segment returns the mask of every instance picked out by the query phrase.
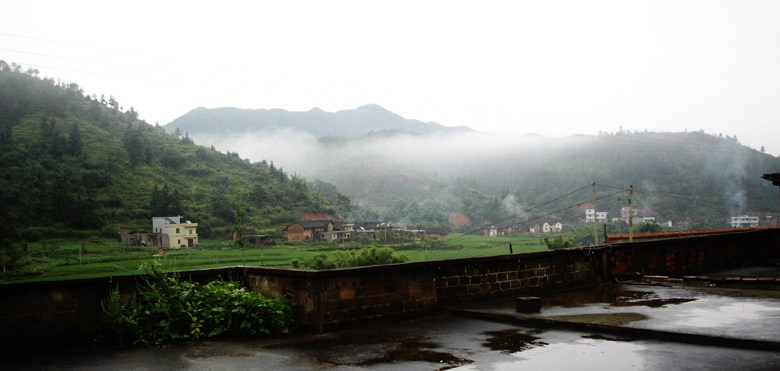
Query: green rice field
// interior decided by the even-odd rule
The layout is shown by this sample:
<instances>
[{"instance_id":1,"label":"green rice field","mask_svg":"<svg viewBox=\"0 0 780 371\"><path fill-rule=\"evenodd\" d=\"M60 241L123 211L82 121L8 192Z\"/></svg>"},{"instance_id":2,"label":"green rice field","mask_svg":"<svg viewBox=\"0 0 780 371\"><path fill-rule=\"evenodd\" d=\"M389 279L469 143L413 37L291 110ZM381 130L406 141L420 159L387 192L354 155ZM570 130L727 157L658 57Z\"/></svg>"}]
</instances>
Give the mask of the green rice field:
<instances>
[{"instance_id":1,"label":"green rice field","mask_svg":"<svg viewBox=\"0 0 780 371\"><path fill-rule=\"evenodd\" d=\"M21 252L25 268L12 272L3 272L0 276L0 283L23 282L139 274L140 267L153 259L170 271L238 266L260 266L282 268L291 268L294 260L301 260L319 254L332 254L335 250L356 249L367 246L356 243L297 242L260 248L247 248L243 252L228 240L202 240L200 245L194 249L165 250L154 247L125 246L118 241L99 238L92 238L85 241L52 240L27 244ZM515 254L548 250L538 237L487 237L458 234L451 234L442 242L411 242L396 244L379 244L380 247L391 247L400 253L407 255L411 261L437 260L509 254L510 243Z\"/></svg>"}]
</instances>

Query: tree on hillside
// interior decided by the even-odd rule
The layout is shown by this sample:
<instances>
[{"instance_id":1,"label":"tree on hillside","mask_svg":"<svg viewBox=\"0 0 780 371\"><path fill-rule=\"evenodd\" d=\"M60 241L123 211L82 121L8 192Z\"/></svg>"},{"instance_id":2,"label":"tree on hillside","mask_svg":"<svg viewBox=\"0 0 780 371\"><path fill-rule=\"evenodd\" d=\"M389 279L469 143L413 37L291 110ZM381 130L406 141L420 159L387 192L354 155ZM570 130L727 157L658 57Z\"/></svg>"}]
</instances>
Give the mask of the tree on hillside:
<instances>
[{"instance_id":1,"label":"tree on hillside","mask_svg":"<svg viewBox=\"0 0 780 371\"><path fill-rule=\"evenodd\" d=\"M177 190L170 192L166 183L161 189L157 185L152 193L149 204L149 212L151 217L168 216L181 215L185 214L181 200L181 196Z\"/></svg>"},{"instance_id":2,"label":"tree on hillside","mask_svg":"<svg viewBox=\"0 0 780 371\"><path fill-rule=\"evenodd\" d=\"M82 148L83 144L81 134L77 123L75 121L71 127L66 144L65 152L69 155L76 157L80 157L82 154Z\"/></svg>"},{"instance_id":3,"label":"tree on hillside","mask_svg":"<svg viewBox=\"0 0 780 371\"><path fill-rule=\"evenodd\" d=\"M149 163L147 156L148 151L147 144L148 142L144 136L143 129L140 125L133 125L132 123L128 123L124 135L123 140L124 146L128 153L130 158L130 163L133 168L142 163Z\"/></svg>"}]
</instances>

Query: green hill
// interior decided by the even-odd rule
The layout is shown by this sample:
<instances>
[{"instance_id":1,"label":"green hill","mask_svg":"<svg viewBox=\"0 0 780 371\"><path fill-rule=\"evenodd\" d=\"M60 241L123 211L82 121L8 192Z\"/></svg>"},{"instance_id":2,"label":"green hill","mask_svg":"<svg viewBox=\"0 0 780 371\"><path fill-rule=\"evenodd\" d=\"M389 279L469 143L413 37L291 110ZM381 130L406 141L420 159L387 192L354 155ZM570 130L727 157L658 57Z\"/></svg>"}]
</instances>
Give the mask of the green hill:
<instances>
[{"instance_id":1,"label":"green hill","mask_svg":"<svg viewBox=\"0 0 780 371\"><path fill-rule=\"evenodd\" d=\"M199 234L204 238L228 236L235 218L234 195L242 193L235 190L238 183L243 190L244 224L261 230L274 230L297 219L301 212L333 213L337 211L327 199L311 191L303 177L289 175L283 170L263 161L253 163L235 153L224 154L195 144L187 137L166 134L161 128L139 120L133 107L123 110L113 98L86 96L77 84L38 78L35 70L22 71L20 67L0 61L0 211L0 234L4 240L33 239L44 237L81 235L86 231L113 233L119 225L124 230L151 227L150 216L180 215L199 224Z\"/></svg>"}]
</instances>

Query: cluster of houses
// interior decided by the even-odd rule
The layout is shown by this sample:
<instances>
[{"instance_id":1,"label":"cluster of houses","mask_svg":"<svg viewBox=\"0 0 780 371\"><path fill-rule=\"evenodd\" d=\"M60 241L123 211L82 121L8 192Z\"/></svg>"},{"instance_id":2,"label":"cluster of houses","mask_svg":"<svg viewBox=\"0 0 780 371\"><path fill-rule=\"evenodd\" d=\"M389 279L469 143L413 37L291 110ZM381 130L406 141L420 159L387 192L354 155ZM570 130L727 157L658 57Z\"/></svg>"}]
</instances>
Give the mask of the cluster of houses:
<instances>
[{"instance_id":1,"label":"cluster of houses","mask_svg":"<svg viewBox=\"0 0 780 371\"><path fill-rule=\"evenodd\" d=\"M344 241L360 237L371 239L379 239L381 232L387 231L419 239L426 237L426 230L410 230L393 227L389 222L372 222L338 223L331 220L313 220L296 222L285 228L282 232L282 238L293 240ZM194 247L198 245L197 223L193 223L189 221L182 222L182 216L173 216L169 217L152 217L152 231L141 229L127 233L121 234L121 241L127 246L151 246L174 249ZM244 232L243 238L249 246L259 246L275 245L276 236L268 234L258 234L256 230L247 228ZM238 239L235 232L232 239Z\"/></svg>"},{"instance_id":2,"label":"cluster of houses","mask_svg":"<svg viewBox=\"0 0 780 371\"><path fill-rule=\"evenodd\" d=\"M393 227L390 222L363 222L341 223L330 220L311 220L292 223L282 231L282 238L290 240L347 241L355 238L380 239L382 232L392 231L393 233L420 239L430 235L440 234L436 231L412 230ZM197 223L182 220L182 216L152 217L152 232L142 229L120 235L122 242L129 246L151 246L174 249L194 247L198 245ZM484 235L489 237L508 236L526 232L533 234L561 233L564 225L559 221L551 220L532 225L510 223L504 226L491 225L484 228ZM744 215L731 218L731 226L735 228L778 225L778 218L768 213L762 217ZM268 234L259 234L253 229L245 229L243 239L250 245L259 247L275 244L276 236ZM608 213L587 209L585 213L585 222L607 222ZM638 224L656 221L656 217L644 215L635 209L633 213L633 223ZM620 218L612 218L612 222L621 221L628 222L631 212L629 208L622 208ZM234 232L233 239L238 239ZM667 222L671 228L671 221Z\"/></svg>"},{"instance_id":3,"label":"cluster of houses","mask_svg":"<svg viewBox=\"0 0 780 371\"><path fill-rule=\"evenodd\" d=\"M286 227L282 232L282 237L289 240L309 240L334 241L344 241L358 238L379 239L380 232L385 232L392 231L393 233L420 239L426 237L426 230L412 230L393 227L390 222L362 222L338 223L331 220L312 220L296 222Z\"/></svg>"},{"instance_id":4,"label":"cluster of houses","mask_svg":"<svg viewBox=\"0 0 780 371\"><path fill-rule=\"evenodd\" d=\"M648 209L639 209L637 208L632 211L629 207L622 207L620 213L620 217L613 217L610 222L618 222L620 221L629 222L633 213L633 223L636 224L647 223L656 221L656 217L651 215L655 211ZM584 222L589 223L596 221L602 223L608 221L608 212L598 212L594 209L586 209Z\"/></svg>"},{"instance_id":5,"label":"cluster of houses","mask_svg":"<svg viewBox=\"0 0 780 371\"><path fill-rule=\"evenodd\" d=\"M538 234L542 233L546 234L555 233L561 233L563 230L563 225L560 221L548 220L532 225L526 225L526 223L511 223L501 226L491 225L484 230L484 235L490 237L509 236L516 235L520 233L525 233Z\"/></svg>"}]
</instances>

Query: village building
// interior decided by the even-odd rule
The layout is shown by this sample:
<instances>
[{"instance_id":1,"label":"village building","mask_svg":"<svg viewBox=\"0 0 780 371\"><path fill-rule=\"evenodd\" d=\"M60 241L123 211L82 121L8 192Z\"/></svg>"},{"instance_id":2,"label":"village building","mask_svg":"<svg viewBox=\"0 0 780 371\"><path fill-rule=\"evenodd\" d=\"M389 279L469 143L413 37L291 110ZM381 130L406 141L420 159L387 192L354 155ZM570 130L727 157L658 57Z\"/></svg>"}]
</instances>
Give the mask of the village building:
<instances>
[{"instance_id":1,"label":"village building","mask_svg":"<svg viewBox=\"0 0 780 371\"><path fill-rule=\"evenodd\" d=\"M290 240L307 240L319 238L319 233L324 232L334 232L334 222L330 220L318 220L316 221L302 221L291 224L282 231L283 238Z\"/></svg>"},{"instance_id":2,"label":"village building","mask_svg":"<svg viewBox=\"0 0 780 371\"><path fill-rule=\"evenodd\" d=\"M149 233L146 229L139 229L125 234L121 234L120 238L122 243L127 246L160 246L160 234Z\"/></svg>"},{"instance_id":3,"label":"village building","mask_svg":"<svg viewBox=\"0 0 780 371\"><path fill-rule=\"evenodd\" d=\"M276 236L269 234L258 234L256 230L249 228L245 228L243 232L243 238L246 244L257 247L268 246L275 245L276 241L275 242ZM237 240L237 233L233 231L233 241Z\"/></svg>"},{"instance_id":4,"label":"village building","mask_svg":"<svg viewBox=\"0 0 780 371\"><path fill-rule=\"evenodd\" d=\"M141 229L121 235L121 239L124 244L130 246L153 246L176 249L184 247L194 247L198 245L197 223L193 223L189 221L181 223L181 216L169 217L153 217L152 220L153 233Z\"/></svg>"},{"instance_id":5,"label":"village building","mask_svg":"<svg viewBox=\"0 0 780 371\"><path fill-rule=\"evenodd\" d=\"M731 217L731 221L730 223L733 228L741 228L754 227L758 227L760 223L758 216L753 216L743 215L741 216Z\"/></svg>"},{"instance_id":6,"label":"village building","mask_svg":"<svg viewBox=\"0 0 780 371\"><path fill-rule=\"evenodd\" d=\"M541 228L543 233L558 233L562 232L563 228L563 226L561 222L544 222L544 223Z\"/></svg>"},{"instance_id":7,"label":"village building","mask_svg":"<svg viewBox=\"0 0 780 371\"><path fill-rule=\"evenodd\" d=\"M598 212L593 209L588 209L586 210L585 211L585 222L592 222L596 221L601 222L605 222L608 220L607 215L608 217L608 212Z\"/></svg>"}]
</instances>

